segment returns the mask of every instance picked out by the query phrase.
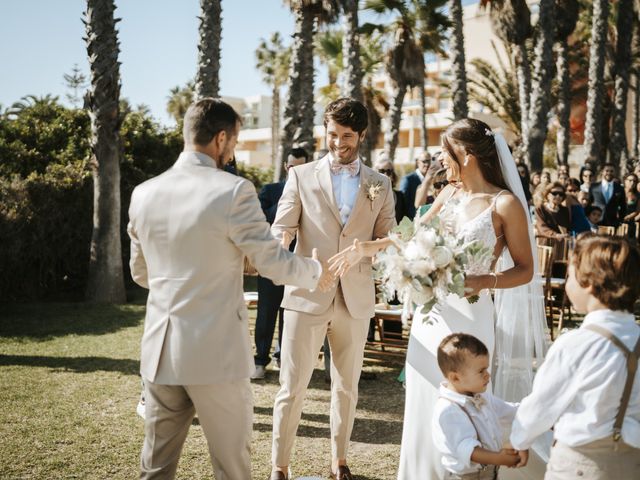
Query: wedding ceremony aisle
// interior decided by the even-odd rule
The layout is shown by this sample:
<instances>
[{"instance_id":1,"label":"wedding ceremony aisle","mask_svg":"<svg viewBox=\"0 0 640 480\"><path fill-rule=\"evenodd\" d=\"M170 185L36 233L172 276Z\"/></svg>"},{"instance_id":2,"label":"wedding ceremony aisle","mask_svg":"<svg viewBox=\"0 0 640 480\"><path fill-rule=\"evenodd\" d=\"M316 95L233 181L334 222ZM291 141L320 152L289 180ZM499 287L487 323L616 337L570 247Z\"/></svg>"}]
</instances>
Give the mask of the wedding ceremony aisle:
<instances>
[{"instance_id":1,"label":"wedding ceremony aisle","mask_svg":"<svg viewBox=\"0 0 640 480\"><path fill-rule=\"evenodd\" d=\"M140 451L143 439L143 420L135 414L140 391L139 364L139 344L143 329L144 299L120 306L99 306L77 303L38 303L3 305L0 315L0 446L0 479L130 479L138 476ZM375 366L366 363L364 371L375 372L375 378L361 380L359 401L351 443L350 462L359 480L395 480L401 438L404 391L396 379L401 368L400 363L386 362ZM324 476L328 470L329 450L329 390L320 361L311 381L297 438L292 468L295 476ZM267 478L270 471L271 438L273 401L278 387L278 372L269 369L264 380L252 382L255 404L254 411L252 469L253 479ZM212 478L210 460L201 427L193 422L178 468L178 479ZM255 310L250 310L251 326L255 318Z\"/></svg>"}]
</instances>

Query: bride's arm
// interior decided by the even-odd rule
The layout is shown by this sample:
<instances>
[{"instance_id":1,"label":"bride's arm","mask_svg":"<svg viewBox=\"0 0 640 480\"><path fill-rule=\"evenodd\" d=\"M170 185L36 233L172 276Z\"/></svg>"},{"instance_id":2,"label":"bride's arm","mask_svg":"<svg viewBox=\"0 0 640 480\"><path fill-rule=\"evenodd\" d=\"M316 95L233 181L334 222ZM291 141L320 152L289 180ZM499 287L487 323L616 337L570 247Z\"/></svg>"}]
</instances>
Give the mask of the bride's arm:
<instances>
[{"instance_id":1,"label":"bride's arm","mask_svg":"<svg viewBox=\"0 0 640 480\"><path fill-rule=\"evenodd\" d=\"M513 267L500 273L474 276L468 276L465 282L465 287L473 289L466 294L473 295L483 289L492 288L513 288L528 283L533 277L533 257L529 235L529 220L519 200L513 194L500 196L496 204L496 212L499 219L506 244L514 263Z\"/></svg>"}]
</instances>

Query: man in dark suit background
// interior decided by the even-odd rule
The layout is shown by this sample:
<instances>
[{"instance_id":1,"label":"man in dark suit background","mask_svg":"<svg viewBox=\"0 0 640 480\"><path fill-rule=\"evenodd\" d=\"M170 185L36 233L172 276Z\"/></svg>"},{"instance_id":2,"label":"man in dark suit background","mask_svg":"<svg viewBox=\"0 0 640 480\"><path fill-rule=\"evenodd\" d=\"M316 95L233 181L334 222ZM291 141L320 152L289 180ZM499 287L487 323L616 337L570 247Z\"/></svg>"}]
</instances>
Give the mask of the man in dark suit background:
<instances>
[{"instance_id":1,"label":"man in dark suit background","mask_svg":"<svg viewBox=\"0 0 640 480\"><path fill-rule=\"evenodd\" d=\"M266 367L270 362L270 351L275 330L276 318L279 318L279 327L278 346L274 355L279 363L279 349L283 327L283 310L280 306L284 293L284 285L276 285L270 280L259 275L257 279L258 299L255 333L256 355L254 360L255 369L251 379L261 379L265 377ZM269 224L273 224L276 215L278 203L283 192L285 181L264 185L259 194L261 207ZM292 167L306 163L308 159L308 153L303 148L295 148L290 151L284 166L286 172ZM291 252L295 246L295 239L289 247Z\"/></svg>"},{"instance_id":2,"label":"man in dark suit background","mask_svg":"<svg viewBox=\"0 0 640 480\"><path fill-rule=\"evenodd\" d=\"M416 160L416 170L401 179L400 190L403 194L408 216L411 220L414 218L416 211L415 202L416 190L424 180L431 162L431 155L427 152L423 152Z\"/></svg>"},{"instance_id":3,"label":"man in dark suit background","mask_svg":"<svg viewBox=\"0 0 640 480\"><path fill-rule=\"evenodd\" d=\"M603 209L603 216L600 225L609 226L618 226L624 216L626 203L624 189L620 184L614 181L616 172L615 165L608 163L603 166L601 173L601 181L592 183L590 189L590 194L592 205L596 205Z\"/></svg>"}]
</instances>

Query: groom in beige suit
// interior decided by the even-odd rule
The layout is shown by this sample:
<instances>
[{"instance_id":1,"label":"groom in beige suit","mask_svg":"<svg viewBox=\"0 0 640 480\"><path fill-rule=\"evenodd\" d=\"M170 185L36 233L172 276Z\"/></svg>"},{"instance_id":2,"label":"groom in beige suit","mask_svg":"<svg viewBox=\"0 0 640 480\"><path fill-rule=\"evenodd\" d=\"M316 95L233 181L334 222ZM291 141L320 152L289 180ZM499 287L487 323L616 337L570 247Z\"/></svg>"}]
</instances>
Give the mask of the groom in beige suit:
<instances>
[{"instance_id":1,"label":"groom in beige suit","mask_svg":"<svg viewBox=\"0 0 640 480\"><path fill-rule=\"evenodd\" d=\"M281 348L280 390L275 401L273 419L272 470L271 479L278 480L288 479L289 460L301 415L304 397L324 338L328 336L331 353L331 410L330 414L332 462L330 474L333 479L352 480L346 463L347 451L354 420L364 348L370 319L374 315L375 297L370 257L340 278L340 282L328 292L313 292L291 285L286 286L282 305L285 309L283 338ZM360 102L344 98L334 101L327 107L324 117L329 154L320 160L291 169L271 231L286 243L297 235L296 253L308 256L314 247L318 249L320 259L327 260L338 252L352 245L355 239L362 241L384 237L395 224L394 196L389 179L364 165L358 157L359 146L364 139L367 123L367 110Z\"/></svg>"},{"instance_id":2,"label":"groom in beige suit","mask_svg":"<svg viewBox=\"0 0 640 480\"><path fill-rule=\"evenodd\" d=\"M134 281L149 290L144 330L141 345L141 373L145 383L146 414L144 443L141 456L141 479L174 479L182 446L196 411L208 443L213 469L218 480L247 480L251 478L250 455L253 403L249 379L253 365L242 283L243 256L247 257L262 275L276 282L296 285L302 289L312 289L327 277L318 261L297 256L285 250L271 234L252 183L221 170L232 159L240 125L239 115L229 105L217 99L205 98L190 106L184 118L184 149L172 169L138 186L133 193L130 206L131 270Z\"/></svg>"}]
</instances>

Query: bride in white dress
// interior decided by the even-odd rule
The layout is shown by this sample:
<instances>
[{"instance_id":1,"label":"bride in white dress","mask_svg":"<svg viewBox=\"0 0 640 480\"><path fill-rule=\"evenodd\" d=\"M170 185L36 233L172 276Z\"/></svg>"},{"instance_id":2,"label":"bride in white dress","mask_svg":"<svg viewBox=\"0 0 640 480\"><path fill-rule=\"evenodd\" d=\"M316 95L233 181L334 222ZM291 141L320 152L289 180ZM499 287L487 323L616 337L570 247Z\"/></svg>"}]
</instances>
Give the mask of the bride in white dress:
<instances>
[{"instance_id":1,"label":"bride in white dress","mask_svg":"<svg viewBox=\"0 0 640 480\"><path fill-rule=\"evenodd\" d=\"M466 332L481 339L493 355L493 390L496 395L506 400L518 401L531 391L533 361L541 361L546 346L544 308L540 283L535 279L534 242L523 191L515 163L503 138L493 133L485 123L474 119L463 119L452 124L443 135L443 162L450 184L440 194L430 209L419 221L427 221L436 216L466 241L476 240L493 249L496 260L489 270L471 267L466 273L466 286L469 296L479 294L479 300L474 304L451 293L444 304L435 306L430 312L417 312L413 318L406 363L406 396L403 432L398 480L438 480L444 476L439 454L433 446L430 421L438 393L437 389L443 378L436 360L437 346L444 337L453 332ZM543 478L544 463L534 453L526 469L501 469L501 478ZM388 239L354 245L359 255L339 258L343 269L355 264L363 256L372 256L389 243ZM496 289L496 307L488 289Z\"/></svg>"}]
</instances>

